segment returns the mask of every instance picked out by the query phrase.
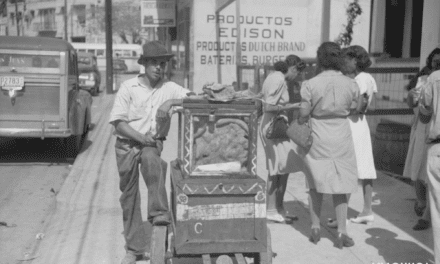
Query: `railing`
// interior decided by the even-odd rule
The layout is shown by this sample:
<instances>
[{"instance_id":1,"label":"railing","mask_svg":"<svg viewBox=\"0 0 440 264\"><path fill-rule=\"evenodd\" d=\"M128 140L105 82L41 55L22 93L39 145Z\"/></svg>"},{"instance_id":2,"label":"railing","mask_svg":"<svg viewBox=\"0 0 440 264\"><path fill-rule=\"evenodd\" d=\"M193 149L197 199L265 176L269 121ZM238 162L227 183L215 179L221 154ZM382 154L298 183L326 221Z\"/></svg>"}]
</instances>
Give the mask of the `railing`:
<instances>
[{"instance_id":1,"label":"railing","mask_svg":"<svg viewBox=\"0 0 440 264\"><path fill-rule=\"evenodd\" d=\"M411 79L415 76L419 69L414 67L382 68L374 67L367 70L375 78L378 88L378 92L376 95L376 110L367 112L367 121L369 125L373 146L373 150L377 169L386 171L397 174L402 174L405 160L407 153L410 131L414 116L413 110L409 108L406 102L408 92L406 87ZM239 71L241 74L242 83L241 88L245 87L254 93L259 93L265 78L273 70L273 66L240 66ZM307 67L299 78L302 80L306 80L314 76L315 70L315 66L313 61L308 61Z\"/></svg>"}]
</instances>

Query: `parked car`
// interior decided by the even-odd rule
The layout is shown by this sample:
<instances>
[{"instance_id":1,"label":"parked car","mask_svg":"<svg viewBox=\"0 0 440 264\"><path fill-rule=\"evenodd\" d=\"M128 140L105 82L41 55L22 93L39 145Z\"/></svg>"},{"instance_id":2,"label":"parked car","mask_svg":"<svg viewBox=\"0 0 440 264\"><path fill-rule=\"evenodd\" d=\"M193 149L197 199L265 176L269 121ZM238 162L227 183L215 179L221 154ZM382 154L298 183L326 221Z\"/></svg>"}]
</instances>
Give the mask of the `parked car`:
<instances>
[{"instance_id":1,"label":"parked car","mask_svg":"<svg viewBox=\"0 0 440 264\"><path fill-rule=\"evenodd\" d=\"M51 38L33 37L0 36L0 137L15 138L60 138L64 145L63 151L69 156L77 154L80 149L91 123L91 112L92 96L86 91L79 89L77 54L71 44L63 40Z\"/></svg>"},{"instance_id":2,"label":"parked car","mask_svg":"<svg viewBox=\"0 0 440 264\"><path fill-rule=\"evenodd\" d=\"M100 91L101 75L98 68L96 56L90 53L84 52L78 52L78 65L80 76L79 74L80 87L85 90L88 90L93 96L97 95Z\"/></svg>"},{"instance_id":3,"label":"parked car","mask_svg":"<svg viewBox=\"0 0 440 264\"><path fill-rule=\"evenodd\" d=\"M126 73L128 69L128 68L124 60L122 59L113 58L113 71L116 73Z\"/></svg>"}]
</instances>

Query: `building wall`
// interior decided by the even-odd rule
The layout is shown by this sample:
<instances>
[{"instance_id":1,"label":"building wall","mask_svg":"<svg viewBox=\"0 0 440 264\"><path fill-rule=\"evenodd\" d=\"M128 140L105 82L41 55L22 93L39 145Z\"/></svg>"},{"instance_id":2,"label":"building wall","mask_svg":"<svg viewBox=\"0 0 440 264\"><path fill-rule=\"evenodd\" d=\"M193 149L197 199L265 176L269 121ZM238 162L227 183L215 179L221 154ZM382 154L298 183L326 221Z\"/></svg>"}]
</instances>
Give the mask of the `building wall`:
<instances>
[{"instance_id":1,"label":"building wall","mask_svg":"<svg viewBox=\"0 0 440 264\"><path fill-rule=\"evenodd\" d=\"M439 47L440 41L440 16L438 15L440 12L440 1L436 0L424 0L423 18L422 33L421 49L420 62L420 67L423 67L427 58L429 54L434 48Z\"/></svg>"},{"instance_id":2,"label":"building wall","mask_svg":"<svg viewBox=\"0 0 440 264\"><path fill-rule=\"evenodd\" d=\"M65 39L64 0L26 0L24 5L22 1L18 3L18 11L24 13L23 19L20 23L19 29L19 35L32 36L38 36L43 31L53 31L54 37ZM87 42L105 42L105 32L97 32L90 29L90 25L95 21L91 17L91 5L104 7L104 0L77 0L73 1L67 0L67 35L70 42L72 38L84 37ZM7 10L8 16L3 18L0 14L0 35L18 35L16 22L11 20L10 14L15 12L15 5L7 1ZM53 25L49 25L40 15L39 11L45 9L55 9L53 23ZM81 14L74 6L81 6L85 6L85 12ZM115 34L115 42L120 42L117 37Z\"/></svg>"},{"instance_id":3,"label":"building wall","mask_svg":"<svg viewBox=\"0 0 440 264\"><path fill-rule=\"evenodd\" d=\"M240 25L240 33L241 50L237 49L236 1L232 3L216 15L216 8L219 2L215 0L194 0L192 7L193 20L191 26L191 31L194 35L191 40L193 65L193 85L192 89L197 92L201 91L203 84L210 82L217 82L227 84L231 84L237 80L236 67L237 63L244 65L270 65L279 60L284 60L287 55L294 54L304 58L316 58L316 51L322 40L322 23L323 5L327 0L278 0L274 1L256 0L240 0L240 14L242 18ZM343 25L347 23L346 8L350 2L346 0L331 0L330 22L328 25L329 41L336 39L343 29ZM364 14L356 21L352 44L357 44L368 48L369 44L370 18L371 0L359 0Z\"/></svg>"}]
</instances>

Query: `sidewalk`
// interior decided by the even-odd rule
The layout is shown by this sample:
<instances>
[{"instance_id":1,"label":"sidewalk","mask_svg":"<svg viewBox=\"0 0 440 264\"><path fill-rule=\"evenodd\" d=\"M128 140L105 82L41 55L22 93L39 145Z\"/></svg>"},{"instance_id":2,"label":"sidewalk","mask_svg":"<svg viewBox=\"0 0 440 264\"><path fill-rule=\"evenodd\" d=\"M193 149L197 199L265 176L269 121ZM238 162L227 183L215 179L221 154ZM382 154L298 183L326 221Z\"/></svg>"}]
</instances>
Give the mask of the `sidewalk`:
<instances>
[{"instance_id":1,"label":"sidewalk","mask_svg":"<svg viewBox=\"0 0 440 264\"><path fill-rule=\"evenodd\" d=\"M46 235L33 250L35 259L26 263L41 264L73 264L112 263L119 264L125 253L122 232L122 211L119 204L118 176L116 167L114 148L115 139L112 135L112 128L108 123L108 115L112 106L114 95L104 95L94 110L101 113L93 116L94 129L90 133L82 151L76 160L71 171L57 197L56 212L46 220L45 230L40 231ZM274 264L296 263L300 264L311 263L345 263L349 264L362 263L433 263L432 238L432 230L418 231L411 230L418 220L413 211L414 192L412 187L378 171L378 178L375 182L374 209L376 220L372 226L349 224L348 231L356 243L354 247L339 250L333 246L335 230L325 226L326 219L334 216L331 198L326 196L322 216L322 238L317 246L308 241L310 225L304 175L300 173L290 176L285 197L287 211L298 214L299 220L290 225L268 223L272 236L272 247L277 256L273 260ZM168 162L175 159L177 155L177 136L171 133L176 133L177 116L174 116L172 126L162 156ZM353 194L349 206L349 217L355 217L362 208L362 188ZM258 173L264 180L266 177L264 152L260 143L258 153ZM147 191L141 177L142 204L146 205ZM148 263L146 260L137 263Z\"/></svg>"}]
</instances>

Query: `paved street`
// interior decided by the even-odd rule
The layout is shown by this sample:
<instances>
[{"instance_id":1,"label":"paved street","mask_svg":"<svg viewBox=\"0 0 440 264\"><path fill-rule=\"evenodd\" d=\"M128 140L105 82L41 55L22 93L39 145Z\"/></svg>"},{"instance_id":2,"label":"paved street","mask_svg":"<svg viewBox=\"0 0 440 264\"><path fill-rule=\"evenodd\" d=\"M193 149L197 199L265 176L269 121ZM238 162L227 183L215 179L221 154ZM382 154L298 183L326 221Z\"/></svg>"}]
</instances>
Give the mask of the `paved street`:
<instances>
[{"instance_id":1,"label":"paved street","mask_svg":"<svg viewBox=\"0 0 440 264\"><path fill-rule=\"evenodd\" d=\"M45 235L45 239L37 241L31 251L34 259L26 263L41 264L53 263L74 264L105 263L119 263L124 255L124 242L122 234L122 214L119 203L118 177L116 169L114 149L115 138L112 134L112 128L107 122L114 95L103 95L93 121L95 127L89 134L90 143L77 158L56 199L56 212L48 218L42 231ZM349 264L354 263L433 263L432 240L432 229L414 232L411 227L418 221L413 211L414 195L412 187L398 180L379 172L379 176L375 183L374 209L376 220L372 226L349 224L348 229L356 244L354 247L341 250L334 247L335 230L325 226L326 219L334 216L331 200L326 197L322 217L322 239L316 246L308 241L310 226L304 175L298 174L289 176L288 188L285 199L288 210L298 215L299 220L289 225L268 223L272 235L272 246L276 256L272 263L345 263ZM177 157L176 116L170 134L165 144L163 158L169 162ZM362 196L360 187L357 193L353 194L350 202L349 217L355 217L362 207ZM258 174L265 179L267 174L265 170L264 152L260 144L258 154ZM142 203L146 205L146 187L141 185ZM147 263L145 260L137 263Z\"/></svg>"}]
</instances>

